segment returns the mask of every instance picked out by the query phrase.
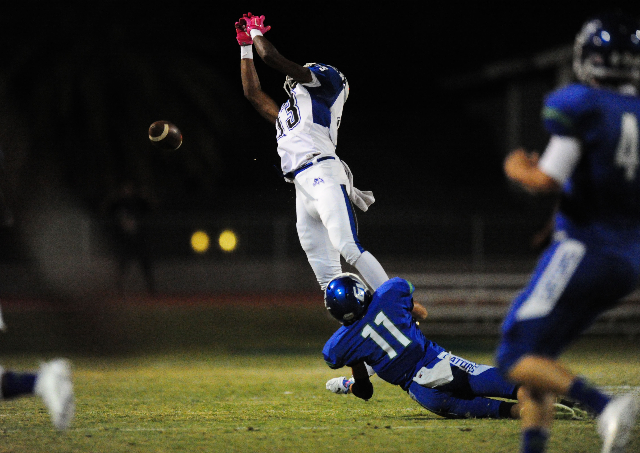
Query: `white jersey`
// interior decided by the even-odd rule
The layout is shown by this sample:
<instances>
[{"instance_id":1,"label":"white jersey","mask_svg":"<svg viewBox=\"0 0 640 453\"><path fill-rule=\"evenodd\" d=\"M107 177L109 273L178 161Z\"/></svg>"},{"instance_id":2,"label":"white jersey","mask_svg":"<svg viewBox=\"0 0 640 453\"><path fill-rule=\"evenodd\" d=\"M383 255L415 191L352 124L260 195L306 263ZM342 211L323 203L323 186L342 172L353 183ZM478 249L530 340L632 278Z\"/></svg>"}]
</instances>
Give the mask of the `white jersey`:
<instances>
[{"instance_id":1,"label":"white jersey","mask_svg":"<svg viewBox=\"0 0 640 453\"><path fill-rule=\"evenodd\" d=\"M281 107L276 123L278 147L278 153L281 158L281 167L284 174L296 169L313 157L319 155L335 155L335 150L337 143L337 135L343 108L348 92L344 76L336 69L328 65L314 63L309 66L312 76L312 81L304 84L297 83L291 91L291 97Z\"/></svg>"}]
</instances>

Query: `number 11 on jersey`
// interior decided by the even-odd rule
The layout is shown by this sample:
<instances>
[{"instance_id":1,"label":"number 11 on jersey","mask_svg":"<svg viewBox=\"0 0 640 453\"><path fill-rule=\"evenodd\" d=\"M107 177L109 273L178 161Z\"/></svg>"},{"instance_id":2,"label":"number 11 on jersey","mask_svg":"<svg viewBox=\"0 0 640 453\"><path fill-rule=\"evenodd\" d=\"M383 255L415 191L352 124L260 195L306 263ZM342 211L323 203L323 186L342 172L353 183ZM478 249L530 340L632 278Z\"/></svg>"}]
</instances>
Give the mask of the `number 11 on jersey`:
<instances>
[{"instance_id":1,"label":"number 11 on jersey","mask_svg":"<svg viewBox=\"0 0 640 453\"><path fill-rule=\"evenodd\" d=\"M411 340L404 335L382 311L376 316L374 321L376 325L381 325L400 343L405 347L411 343ZM362 331L361 334L363 338L370 338L388 354L389 359L394 359L398 354L388 342L369 324L367 324Z\"/></svg>"}]
</instances>

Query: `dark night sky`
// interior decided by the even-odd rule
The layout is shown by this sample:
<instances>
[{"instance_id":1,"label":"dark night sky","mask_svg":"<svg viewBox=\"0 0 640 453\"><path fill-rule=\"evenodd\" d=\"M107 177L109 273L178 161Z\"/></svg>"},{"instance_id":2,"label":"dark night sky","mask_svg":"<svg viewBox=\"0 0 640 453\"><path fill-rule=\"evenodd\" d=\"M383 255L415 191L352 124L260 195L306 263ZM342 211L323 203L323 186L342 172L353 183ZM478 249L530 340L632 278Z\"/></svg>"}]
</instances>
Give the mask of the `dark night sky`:
<instances>
[{"instance_id":1,"label":"dark night sky","mask_svg":"<svg viewBox=\"0 0 640 453\"><path fill-rule=\"evenodd\" d=\"M0 22L3 50L2 69L3 130L0 141L19 192L32 184L34 174L48 183L52 177L43 176L41 167L56 168L55 183L67 186L89 205L97 205L119 181L130 178L152 187L168 209L226 209L237 204L264 209L291 208L292 189L274 176L273 164L278 164L274 128L259 117L243 97L239 74L239 51L232 25L244 11L265 15L272 29L267 35L283 55L296 62L323 62L339 67L349 79L352 94L346 104L337 153L352 167L358 188L374 190L381 205L428 203L429 194L462 192L463 196L505 189L500 167L503 152L499 137L491 136L481 119L461 112L461 103L474 92L457 93L443 88L443 80L469 73L493 62L524 56L571 43L582 22L600 8L579 6L580 2L512 2L438 3L438 10L423 2L400 2L373 8L345 6L343 1L304 5L248 3L192 2L130 2L108 1L75 3L22 2L4 9ZM161 118L175 122L184 134L184 146L175 154L159 153L146 140L148 124ZM279 102L284 101L283 76L257 61L263 89ZM28 143L27 151L15 151L18 142Z\"/></svg>"}]
</instances>

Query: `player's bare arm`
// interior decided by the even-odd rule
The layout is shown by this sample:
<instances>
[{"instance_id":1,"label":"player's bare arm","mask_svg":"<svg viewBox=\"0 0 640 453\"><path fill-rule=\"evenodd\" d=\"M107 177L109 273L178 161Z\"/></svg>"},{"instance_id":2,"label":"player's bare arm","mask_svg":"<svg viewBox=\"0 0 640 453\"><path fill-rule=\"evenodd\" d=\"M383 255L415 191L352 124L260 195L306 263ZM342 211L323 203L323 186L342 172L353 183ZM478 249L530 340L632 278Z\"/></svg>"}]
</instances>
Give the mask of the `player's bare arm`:
<instances>
[{"instance_id":1,"label":"player's bare arm","mask_svg":"<svg viewBox=\"0 0 640 453\"><path fill-rule=\"evenodd\" d=\"M250 101L253 106L260 114L263 117L271 123L275 123L279 112L279 108L275 101L261 89L261 85L252 59L243 58L241 61L241 77L243 86L244 96Z\"/></svg>"},{"instance_id":2,"label":"player's bare arm","mask_svg":"<svg viewBox=\"0 0 640 453\"><path fill-rule=\"evenodd\" d=\"M254 45L255 49L261 58L266 64L282 73L291 77L299 83L307 83L312 81L312 77L310 69L308 68L293 62L282 56L272 43L263 36L255 36L254 41Z\"/></svg>"},{"instance_id":3,"label":"player's bare arm","mask_svg":"<svg viewBox=\"0 0 640 453\"><path fill-rule=\"evenodd\" d=\"M504 165L504 170L507 177L516 182L526 189L533 192L556 192L561 189L560 185L552 178L537 167L539 155L536 153L529 154L523 149L516 149L509 154L505 160Z\"/></svg>"},{"instance_id":4,"label":"player's bare arm","mask_svg":"<svg viewBox=\"0 0 640 453\"><path fill-rule=\"evenodd\" d=\"M301 83L307 83L313 81L311 71L307 68L291 61L281 55L279 51L262 35L272 28L264 24L265 19L264 15L260 16L253 15L252 13L246 13L239 22L242 29L249 34L253 41L256 51L264 62L271 67Z\"/></svg>"},{"instance_id":5,"label":"player's bare arm","mask_svg":"<svg viewBox=\"0 0 640 453\"><path fill-rule=\"evenodd\" d=\"M413 318L418 321L423 321L427 318L428 314L427 309L422 305L414 301L414 306L411 312Z\"/></svg>"}]
</instances>

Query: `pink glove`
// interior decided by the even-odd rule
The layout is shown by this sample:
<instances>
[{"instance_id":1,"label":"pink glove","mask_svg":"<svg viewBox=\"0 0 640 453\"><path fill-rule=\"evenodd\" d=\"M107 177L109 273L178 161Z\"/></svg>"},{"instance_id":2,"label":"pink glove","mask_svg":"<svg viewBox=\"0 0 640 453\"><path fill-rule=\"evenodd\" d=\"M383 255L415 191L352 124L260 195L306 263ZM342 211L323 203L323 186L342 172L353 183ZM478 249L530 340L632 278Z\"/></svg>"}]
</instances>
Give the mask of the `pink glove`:
<instances>
[{"instance_id":1,"label":"pink glove","mask_svg":"<svg viewBox=\"0 0 640 453\"><path fill-rule=\"evenodd\" d=\"M240 46L252 45L253 42L248 30L246 28L246 19L241 19L235 23L236 33L236 38Z\"/></svg>"},{"instance_id":2,"label":"pink glove","mask_svg":"<svg viewBox=\"0 0 640 453\"><path fill-rule=\"evenodd\" d=\"M270 30L272 26L264 26L265 15L260 16L256 16L249 12L249 13L245 14L241 20L244 19L246 22L246 30L249 34L251 30L256 29L260 31L263 34Z\"/></svg>"}]
</instances>

